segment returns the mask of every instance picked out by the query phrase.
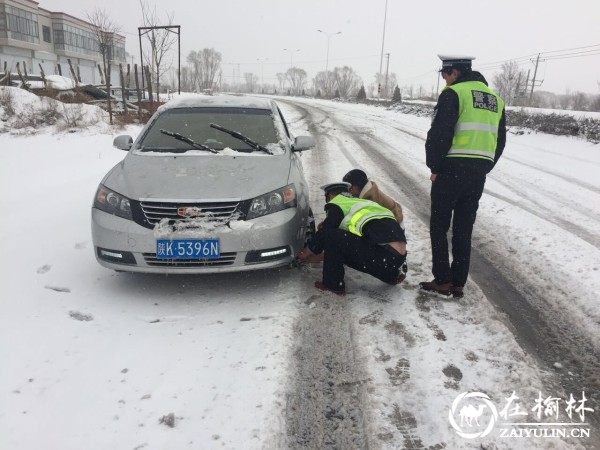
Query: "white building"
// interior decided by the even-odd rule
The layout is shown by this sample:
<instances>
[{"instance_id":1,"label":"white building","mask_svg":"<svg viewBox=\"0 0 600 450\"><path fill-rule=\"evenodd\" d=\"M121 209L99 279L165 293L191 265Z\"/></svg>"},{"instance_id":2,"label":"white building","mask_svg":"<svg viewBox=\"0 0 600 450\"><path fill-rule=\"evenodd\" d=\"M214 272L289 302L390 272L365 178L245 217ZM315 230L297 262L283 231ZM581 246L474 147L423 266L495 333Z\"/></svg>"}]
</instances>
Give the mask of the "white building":
<instances>
[{"instance_id":1,"label":"white building","mask_svg":"<svg viewBox=\"0 0 600 450\"><path fill-rule=\"evenodd\" d=\"M59 74L70 77L68 58L74 67L78 67L82 83L87 84L100 84L101 80L97 65L102 66L102 57L98 50L98 43L90 23L62 12L52 12L39 7L38 2L30 0L0 0L0 72L4 72L4 63L7 62L8 71L16 73L16 63L25 63L29 74L40 74L40 64L46 75ZM118 64L126 62L125 37L115 33L113 44L109 50L112 68L111 73L111 85L120 87Z\"/></svg>"}]
</instances>

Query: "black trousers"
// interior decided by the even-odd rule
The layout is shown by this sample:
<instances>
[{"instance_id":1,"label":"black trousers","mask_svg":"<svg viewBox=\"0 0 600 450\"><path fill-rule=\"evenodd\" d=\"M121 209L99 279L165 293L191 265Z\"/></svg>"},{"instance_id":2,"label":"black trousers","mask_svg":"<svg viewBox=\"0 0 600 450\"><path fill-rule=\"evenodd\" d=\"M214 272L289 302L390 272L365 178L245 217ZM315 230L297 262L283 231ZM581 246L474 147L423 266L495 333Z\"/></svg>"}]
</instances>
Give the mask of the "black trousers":
<instances>
[{"instance_id":1,"label":"black trousers","mask_svg":"<svg viewBox=\"0 0 600 450\"><path fill-rule=\"evenodd\" d=\"M480 199L482 195L486 178L485 173L472 173L465 170L458 170L439 174L432 185L431 194L431 206L430 233L432 249L432 272L437 283L444 283L451 282L456 286L464 286L468 277L470 261L472 232ZM452 266L449 262L447 234L452 220Z\"/></svg>"},{"instance_id":2,"label":"black trousers","mask_svg":"<svg viewBox=\"0 0 600 450\"><path fill-rule=\"evenodd\" d=\"M373 243L366 237L360 237L342 229L328 229L323 231L323 240L325 253L323 267L323 283L329 288L335 290L345 290L344 274L345 276L344 264L363 273L367 273L385 282L391 283L397 279L402 265L406 259L406 255L401 255L388 247Z\"/></svg>"}]
</instances>

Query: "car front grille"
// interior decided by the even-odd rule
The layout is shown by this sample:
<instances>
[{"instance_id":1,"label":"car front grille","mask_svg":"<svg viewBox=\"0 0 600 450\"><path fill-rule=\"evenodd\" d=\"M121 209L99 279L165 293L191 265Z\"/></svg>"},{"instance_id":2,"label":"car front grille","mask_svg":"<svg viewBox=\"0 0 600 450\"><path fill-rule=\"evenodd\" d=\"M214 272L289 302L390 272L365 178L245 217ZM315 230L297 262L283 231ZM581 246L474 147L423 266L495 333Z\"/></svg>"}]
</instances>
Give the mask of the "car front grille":
<instances>
[{"instance_id":1,"label":"car front grille","mask_svg":"<svg viewBox=\"0 0 600 450\"><path fill-rule=\"evenodd\" d=\"M184 220L187 218L200 219L204 218L221 222L225 222L229 221L239 205L239 201L211 202L203 202L199 203L187 202L153 202L145 200L140 202L141 208L146 222L151 225L155 225L165 218L171 221ZM194 215L186 217L179 214L178 211L181 212L186 208L192 210Z\"/></svg>"},{"instance_id":2,"label":"car front grille","mask_svg":"<svg viewBox=\"0 0 600 450\"><path fill-rule=\"evenodd\" d=\"M155 253L144 253L143 256L145 261L149 266L156 267L190 268L207 267L215 267L232 265L235 261L236 257L236 252L230 252L228 253L221 253L220 257L216 259L163 259L157 258Z\"/></svg>"}]
</instances>

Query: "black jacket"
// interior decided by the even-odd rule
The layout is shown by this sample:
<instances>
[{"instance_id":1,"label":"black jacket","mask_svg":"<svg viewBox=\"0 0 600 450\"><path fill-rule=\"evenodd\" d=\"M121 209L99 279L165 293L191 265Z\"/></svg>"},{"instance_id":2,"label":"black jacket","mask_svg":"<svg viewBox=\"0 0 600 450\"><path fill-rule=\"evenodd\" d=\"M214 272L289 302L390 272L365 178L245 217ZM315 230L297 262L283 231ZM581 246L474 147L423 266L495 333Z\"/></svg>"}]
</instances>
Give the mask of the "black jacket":
<instances>
[{"instance_id":1,"label":"black jacket","mask_svg":"<svg viewBox=\"0 0 600 450\"><path fill-rule=\"evenodd\" d=\"M503 109L500 124L499 122L497 145L494 163L483 159L471 158L445 158L451 147L455 128L459 115L459 99L457 93L452 89L445 89L440 95L435 109L431 127L428 133L425 146L426 152L426 163L433 174L448 172L459 166L462 167L469 166L469 170L487 173L492 169L502 154L506 141L506 129L505 110ZM479 81L488 84L482 74L477 71L473 71L461 77L453 84L470 81Z\"/></svg>"},{"instance_id":2,"label":"black jacket","mask_svg":"<svg viewBox=\"0 0 600 450\"><path fill-rule=\"evenodd\" d=\"M402 242L406 242L406 238L404 232L396 220L391 218L380 218L371 220L362 227L363 237L367 239L374 244L381 244L398 241ZM322 252L324 248L325 230L338 229L344 217L344 213L338 205L331 203L326 203L325 210L327 215L320 230L316 232L312 239L308 242L307 246L312 252L318 254Z\"/></svg>"}]
</instances>

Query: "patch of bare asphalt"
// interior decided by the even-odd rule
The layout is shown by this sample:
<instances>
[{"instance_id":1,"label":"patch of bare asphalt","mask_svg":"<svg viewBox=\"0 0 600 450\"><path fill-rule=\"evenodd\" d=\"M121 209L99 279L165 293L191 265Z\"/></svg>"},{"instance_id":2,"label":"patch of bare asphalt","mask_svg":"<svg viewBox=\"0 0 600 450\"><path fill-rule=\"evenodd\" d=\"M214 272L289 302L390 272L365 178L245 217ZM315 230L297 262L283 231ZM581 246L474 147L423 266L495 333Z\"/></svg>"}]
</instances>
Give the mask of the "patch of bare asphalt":
<instances>
[{"instance_id":1,"label":"patch of bare asphalt","mask_svg":"<svg viewBox=\"0 0 600 450\"><path fill-rule=\"evenodd\" d=\"M354 340L353 326L346 299L340 299L333 295L323 294L313 300L316 306L312 308L303 308L294 327L294 345L286 407L287 449L364 449L371 448L368 442L363 405L367 404L365 390L370 381L364 359L356 352Z\"/></svg>"}]
</instances>

